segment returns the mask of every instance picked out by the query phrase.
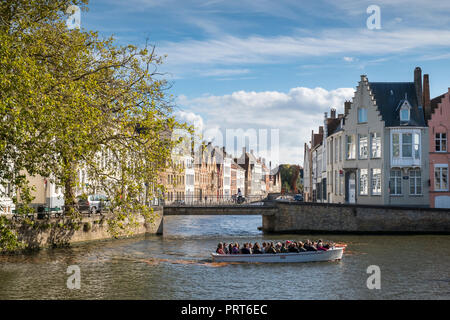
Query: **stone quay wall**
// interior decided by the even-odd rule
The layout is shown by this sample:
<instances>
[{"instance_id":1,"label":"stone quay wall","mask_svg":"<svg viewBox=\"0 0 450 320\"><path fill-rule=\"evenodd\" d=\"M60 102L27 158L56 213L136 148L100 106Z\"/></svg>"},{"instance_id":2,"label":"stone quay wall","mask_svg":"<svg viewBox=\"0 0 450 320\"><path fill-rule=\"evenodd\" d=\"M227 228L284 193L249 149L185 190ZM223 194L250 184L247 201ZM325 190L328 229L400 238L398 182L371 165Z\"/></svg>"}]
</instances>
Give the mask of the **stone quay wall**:
<instances>
[{"instance_id":1,"label":"stone quay wall","mask_svg":"<svg viewBox=\"0 0 450 320\"><path fill-rule=\"evenodd\" d=\"M404 207L390 206L358 205L288 202L276 202L277 209L274 215L263 216L263 231L269 233L340 233L381 234L450 234L450 210L446 209Z\"/></svg>"},{"instance_id":2,"label":"stone quay wall","mask_svg":"<svg viewBox=\"0 0 450 320\"><path fill-rule=\"evenodd\" d=\"M19 221L14 223L18 236L19 240L23 241L29 248L47 247L65 245L75 243L98 240L112 239L113 235L109 232L108 219L107 215L93 215L90 217L83 217L78 223L65 218L37 219L31 224ZM128 231L132 231L132 235L151 234L162 234L163 230L163 211L162 207L154 207L155 216L152 222L146 221L143 216L139 218L137 227L129 228ZM118 237L125 237L129 235L127 232L119 233Z\"/></svg>"}]
</instances>

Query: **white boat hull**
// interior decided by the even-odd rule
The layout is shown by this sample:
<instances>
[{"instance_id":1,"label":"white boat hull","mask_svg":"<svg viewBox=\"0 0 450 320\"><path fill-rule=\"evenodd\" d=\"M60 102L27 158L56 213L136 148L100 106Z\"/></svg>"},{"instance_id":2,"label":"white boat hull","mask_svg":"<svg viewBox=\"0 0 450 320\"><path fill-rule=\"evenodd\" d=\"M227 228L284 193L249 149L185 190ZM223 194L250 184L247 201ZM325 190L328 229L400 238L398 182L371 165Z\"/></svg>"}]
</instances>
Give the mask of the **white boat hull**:
<instances>
[{"instance_id":1,"label":"white boat hull","mask_svg":"<svg viewBox=\"0 0 450 320\"><path fill-rule=\"evenodd\" d=\"M237 262L260 263L277 263L310 262L329 261L340 260L342 257L344 248L338 247L324 251L310 251L298 253L288 253L266 254L222 254L212 253L213 262Z\"/></svg>"}]
</instances>

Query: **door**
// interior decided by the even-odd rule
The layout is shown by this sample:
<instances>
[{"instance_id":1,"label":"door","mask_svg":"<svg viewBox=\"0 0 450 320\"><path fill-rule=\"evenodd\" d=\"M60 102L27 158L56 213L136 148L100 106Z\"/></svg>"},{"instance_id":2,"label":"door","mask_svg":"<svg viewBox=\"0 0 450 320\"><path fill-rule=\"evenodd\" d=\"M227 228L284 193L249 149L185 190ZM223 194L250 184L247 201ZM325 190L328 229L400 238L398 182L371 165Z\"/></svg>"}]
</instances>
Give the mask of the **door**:
<instances>
[{"instance_id":1,"label":"door","mask_svg":"<svg viewBox=\"0 0 450 320\"><path fill-rule=\"evenodd\" d=\"M353 205L356 201L356 184L355 173L351 173L349 177L349 203L353 203Z\"/></svg>"}]
</instances>

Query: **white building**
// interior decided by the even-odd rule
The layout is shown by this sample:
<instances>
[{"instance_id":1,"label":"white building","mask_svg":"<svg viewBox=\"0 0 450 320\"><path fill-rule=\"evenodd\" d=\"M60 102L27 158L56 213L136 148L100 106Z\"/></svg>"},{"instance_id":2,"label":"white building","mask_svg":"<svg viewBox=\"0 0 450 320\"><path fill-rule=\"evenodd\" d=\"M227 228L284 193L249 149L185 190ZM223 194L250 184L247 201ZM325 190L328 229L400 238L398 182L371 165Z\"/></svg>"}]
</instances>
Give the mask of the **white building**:
<instances>
[{"instance_id":1,"label":"white building","mask_svg":"<svg viewBox=\"0 0 450 320\"><path fill-rule=\"evenodd\" d=\"M182 157L183 163L184 161L185 184L185 202L187 203L191 203L194 201L195 181L195 177L194 160L192 156L187 156L187 155Z\"/></svg>"},{"instance_id":2,"label":"white building","mask_svg":"<svg viewBox=\"0 0 450 320\"><path fill-rule=\"evenodd\" d=\"M223 198L226 200L231 198L231 166L233 161L232 158L227 155L225 155L223 162Z\"/></svg>"}]
</instances>

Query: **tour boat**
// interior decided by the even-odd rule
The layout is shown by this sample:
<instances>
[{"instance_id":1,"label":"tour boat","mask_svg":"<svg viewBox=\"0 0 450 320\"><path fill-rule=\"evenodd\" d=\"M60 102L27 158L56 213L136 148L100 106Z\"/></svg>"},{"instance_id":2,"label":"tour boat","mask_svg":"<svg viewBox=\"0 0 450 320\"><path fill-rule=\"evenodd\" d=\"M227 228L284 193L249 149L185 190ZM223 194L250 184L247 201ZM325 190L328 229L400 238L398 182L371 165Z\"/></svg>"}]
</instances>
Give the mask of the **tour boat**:
<instances>
[{"instance_id":1,"label":"tour boat","mask_svg":"<svg viewBox=\"0 0 450 320\"><path fill-rule=\"evenodd\" d=\"M238 262L261 263L270 263L283 262L287 263L296 262L309 262L332 261L342 259L344 247L333 247L326 251L310 251L298 253L288 253L266 254L222 254L212 253L213 262Z\"/></svg>"}]
</instances>

